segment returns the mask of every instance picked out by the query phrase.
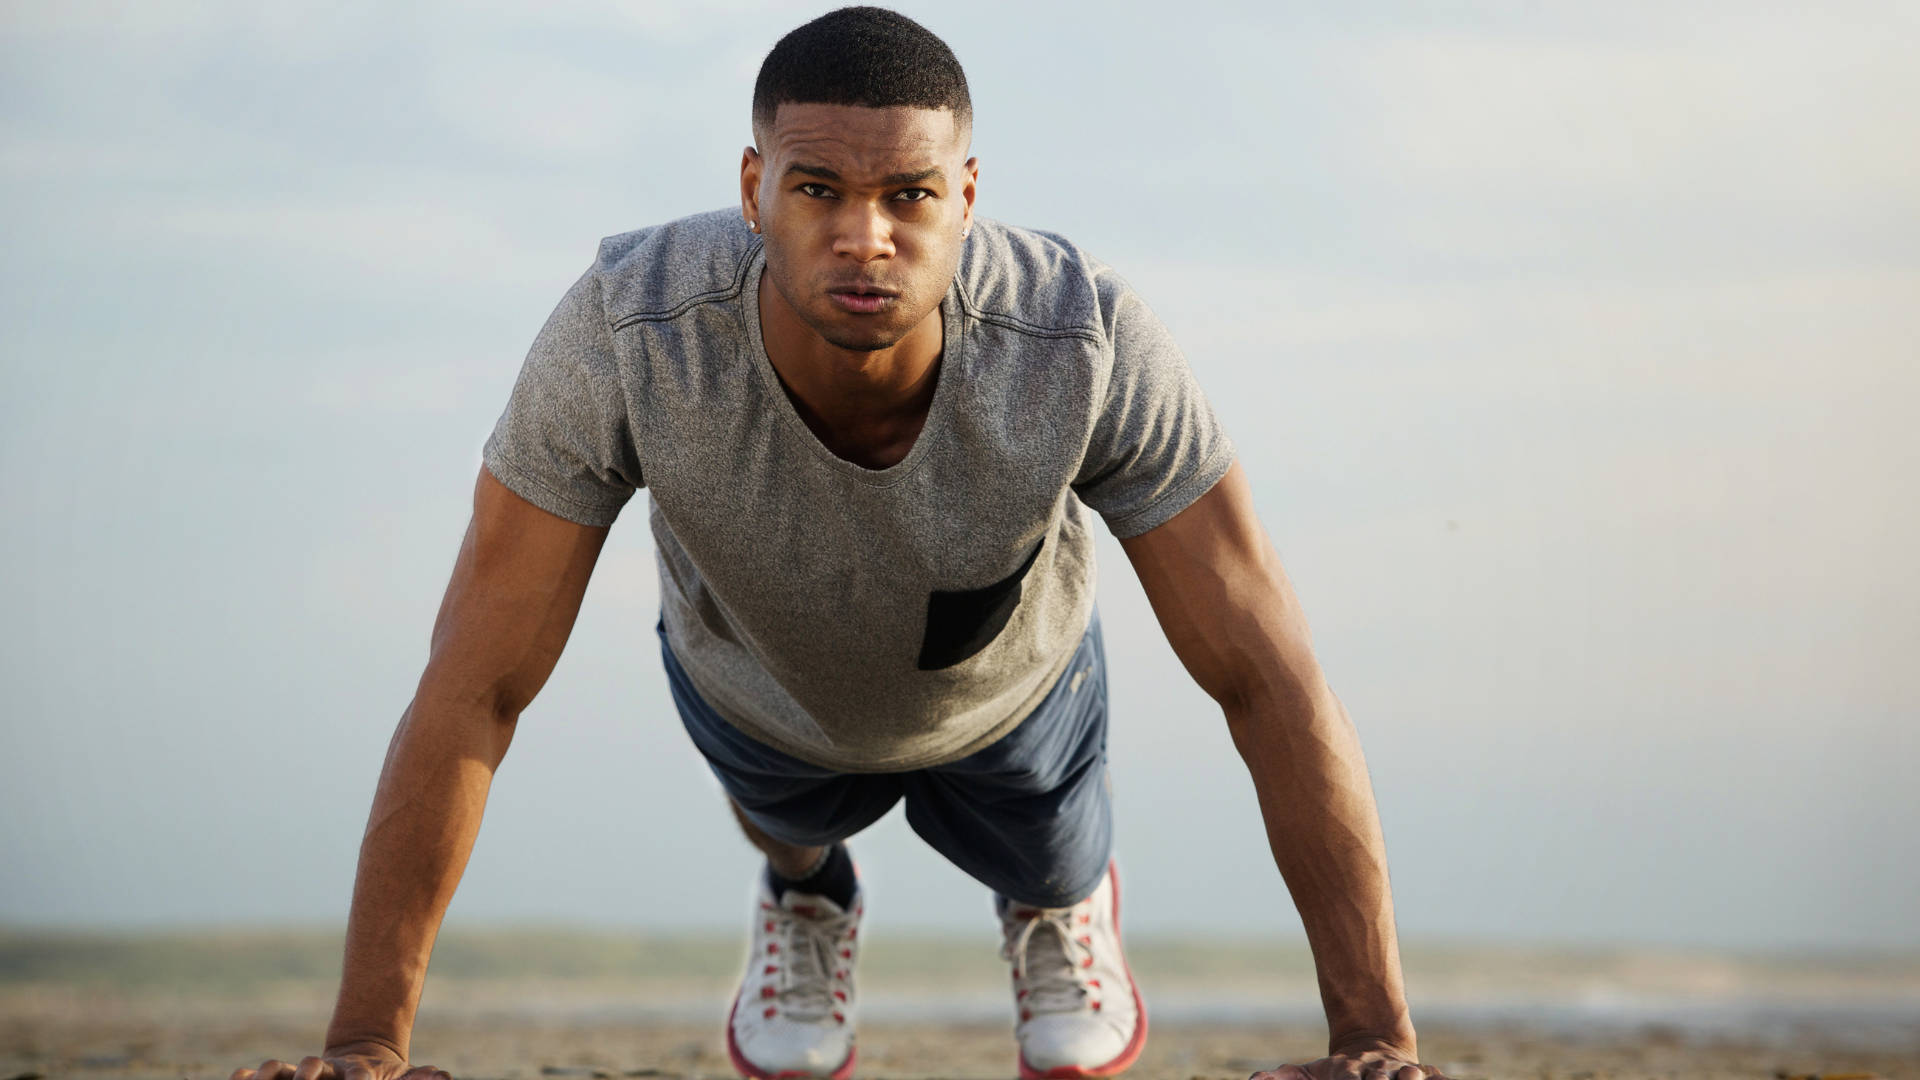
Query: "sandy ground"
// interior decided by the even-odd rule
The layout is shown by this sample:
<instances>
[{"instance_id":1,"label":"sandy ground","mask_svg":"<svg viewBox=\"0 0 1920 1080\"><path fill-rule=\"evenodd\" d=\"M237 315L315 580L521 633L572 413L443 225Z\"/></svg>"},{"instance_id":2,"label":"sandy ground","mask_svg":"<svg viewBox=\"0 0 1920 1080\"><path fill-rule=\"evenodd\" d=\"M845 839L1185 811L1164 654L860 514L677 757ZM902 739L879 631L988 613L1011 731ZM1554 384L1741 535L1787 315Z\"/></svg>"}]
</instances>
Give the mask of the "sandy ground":
<instances>
[{"instance_id":1,"label":"sandy ground","mask_svg":"<svg viewBox=\"0 0 1920 1080\"><path fill-rule=\"evenodd\" d=\"M1920 958L1842 964L1646 954L1573 955L1475 950L1454 956L1416 953L1408 963L1423 1058L1458 1079L1605 1080L1612 1078L1780 1078L1865 1076L1920 1080ZM334 981L324 969L289 978L263 977L334 953L338 938L179 942L132 951L124 942L75 946L0 935L0 1078L225 1078L235 1067L316 1052L330 1009ZM739 946L723 941L668 953L617 941L479 939L438 949L430 979L412 1056L466 1078L610 1080L650 1077L732 1077L720 1031ZM1318 1056L1325 1036L1313 1008L1310 968L1301 957L1182 948L1133 950L1153 1021L1146 1052L1127 1076L1141 1080L1240 1080L1257 1069ZM1004 976L990 950L961 947L931 968L948 976L930 983L925 947L876 952L864 979L858 1077L999 1079L1017 1075Z\"/></svg>"},{"instance_id":2,"label":"sandy ground","mask_svg":"<svg viewBox=\"0 0 1920 1080\"><path fill-rule=\"evenodd\" d=\"M1598 1025L1487 1020L1425 1022L1422 1031L1422 1057L1460 1079L1509 1077L1537 1080L1604 1080L1615 1077L1777 1078L1861 1074L1897 1079L1920 1076L1920 1023L1904 1034L1888 1028L1869 1038L1808 1022L1750 1034L1702 1032L1664 1024ZM16 987L0 999L0 1077L223 1078L235 1067L314 1052L327 1014L316 1000L305 1009L262 1008L244 1001L130 998L110 993ZM423 1019L415 1034L414 1061L439 1065L461 1078L555 1078L732 1077L720 1036L720 1014L708 1022L640 1017L553 1018L532 1007ZM1272 1024L1176 1020L1154 1023L1145 1053L1128 1075L1143 1080L1239 1080L1258 1068L1315 1057L1324 1034L1313 1023L1296 1019ZM998 1078L1015 1076L1011 1022L935 1023L870 1019L861 1026L859 1077Z\"/></svg>"}]
</instances>

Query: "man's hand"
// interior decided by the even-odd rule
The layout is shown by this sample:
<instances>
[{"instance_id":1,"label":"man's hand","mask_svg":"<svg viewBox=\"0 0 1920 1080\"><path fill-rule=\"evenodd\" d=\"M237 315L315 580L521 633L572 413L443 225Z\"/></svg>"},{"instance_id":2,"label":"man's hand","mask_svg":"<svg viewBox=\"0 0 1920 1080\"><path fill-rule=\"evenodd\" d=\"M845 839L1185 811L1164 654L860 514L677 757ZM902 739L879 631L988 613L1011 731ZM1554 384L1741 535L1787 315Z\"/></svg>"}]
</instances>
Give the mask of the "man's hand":
<instances>
[{"instance_id":1,"label":"man's hand","mask_svg":"<svg viewBox=\"0 0 1920 1080\"><path fill-rule=\"evenodd\" d=\"M329 1048L320 1056L309 1056L300 1061L297 1066L276 1060L264 1061L257 1069L237 1068L228 1080L452 1080L449 1073L430 1066L410 1067L405 1059L391 1048L378 1043L352 1043Z\"/></svg>"},{"instance_id":2,"label":"man's hand","mask_svg":"<svg viewBox=\"0 0 1920 1080\"><path fill-rule=\"evenodd\" d=\"M1448 1080L1437 1067L1416 1063L1417 1053L1382 1040L1366 1039L1353 1042L1336 1049L1327 1057L1301 1065L1288 1064L1252 1074L1248 1080Z\"/></svg>"}]
</instances>

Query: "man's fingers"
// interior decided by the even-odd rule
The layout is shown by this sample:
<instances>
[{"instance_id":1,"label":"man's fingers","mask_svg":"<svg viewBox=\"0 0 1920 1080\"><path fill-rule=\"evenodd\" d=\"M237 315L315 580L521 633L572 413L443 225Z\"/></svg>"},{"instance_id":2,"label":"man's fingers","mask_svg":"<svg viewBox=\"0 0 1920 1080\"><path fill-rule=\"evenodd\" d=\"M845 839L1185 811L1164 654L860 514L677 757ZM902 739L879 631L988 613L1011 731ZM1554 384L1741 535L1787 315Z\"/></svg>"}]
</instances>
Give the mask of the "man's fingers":
<instances>
[{"instance_id":1,"label":"man's fingers","mask_svg":"<svg viewBox=\"0 0 1920 1080\"><path fill-rule=\"evenodd\" d=\"M428 1066L422 1066L408 1070L399 1080L452 1080L450 1074L443 1070Z\"/></svg>"},{"instance_id":2,"label":"man's fingers","mask_svg":"<svg viewBox=\"0 0 1920 1080\"><path fill-rule=\"evenodd\" d=\"M229 1080L291 1080L292 1068L285 1063L274 1059L269 1059L253 1070L237 1069Z\"/></svg>"},{"instance_id":3,"label":"man's fingers","mask_svg":"<svg viewBox=\"0 0 1920 1080\"><path fill-rule=\"evenodd\" d=\"M1311 1074L1301 1066L1290 1064L1285 1064L1270 1070L1254 1073L1248 1080L1312 1080Z\"/></svg>"},{"instance_id":4,"label":"man's fingers","mask_svg":"<svg viewBox=\"0 0 1920 1080\"><path fill-rule=\"evenodd\" d=\"M310 1056L303 1059L295 1069L293 1075L293 1080L338 1080L338 1073L331 1063L318 1056Z\"/></svg>"}]
</instances>

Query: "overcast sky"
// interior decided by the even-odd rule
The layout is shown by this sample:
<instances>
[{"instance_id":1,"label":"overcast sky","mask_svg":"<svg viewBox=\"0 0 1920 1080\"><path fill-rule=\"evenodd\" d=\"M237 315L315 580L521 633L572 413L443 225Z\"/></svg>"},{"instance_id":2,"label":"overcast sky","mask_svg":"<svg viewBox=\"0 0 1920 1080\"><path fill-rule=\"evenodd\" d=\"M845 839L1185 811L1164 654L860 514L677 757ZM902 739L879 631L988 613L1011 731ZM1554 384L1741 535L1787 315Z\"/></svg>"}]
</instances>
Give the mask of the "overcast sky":
<instances>
[{"instance_id":1,"label":"overcast sky","mask_svg":"<svg viewBox=\"0 0 1920 1080\"><path fill-rule=\"evenodd\" d=\"M1062 232L1121 270L1172 328L1237 443L1262 515L1306 605L1322 660L1360 729L1382 809L1402 932L1410 938L1766 946L1920 945L1920 594L1917 402L1920 398L1920 20L1911 4L1140 5L903 5L954 47L974 87L981 214ZM384 745L420 674L432 620L466 521L479 452L538 327L605 235L734 202L754 71L770 44L820 5L628 3L0 4L0 680L0 922L105 926L339 921ZM730 928L742 920L754 862L669 705L653 635L657 590L642 496L614 527L565 658L520 725L450 920ZM1119 848L1134 931L1298 934L1222 719L1172 658L1116 545L1101 548ZM856 842L877 923L992 934L987 894L922 846L895 814Z\"/></svg>"}]
</instances>

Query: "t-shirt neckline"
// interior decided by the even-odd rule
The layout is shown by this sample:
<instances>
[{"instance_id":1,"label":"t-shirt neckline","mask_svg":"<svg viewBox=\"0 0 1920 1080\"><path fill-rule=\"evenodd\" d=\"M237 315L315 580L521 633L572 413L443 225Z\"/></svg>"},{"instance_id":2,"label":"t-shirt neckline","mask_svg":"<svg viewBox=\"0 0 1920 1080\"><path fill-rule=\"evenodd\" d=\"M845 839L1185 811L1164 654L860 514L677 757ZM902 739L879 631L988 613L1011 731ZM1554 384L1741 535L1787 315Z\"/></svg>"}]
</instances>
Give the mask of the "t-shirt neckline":
<instances>
[{"instance_id":1,"label":"t-shirt neckline","mask_svg":"<svg viewBox=\"0 0 1920 1080\"><path fill-rule=\"evenodd\" d=\"M892 486L907 477L929 456L931 444L946 434L947 418L960 374L964 326L955 284L951 283L939 306L943 323L943 345L934 393L927 417L907 455L891 466L876 470L844 459L825 446L800 417L772 365L765 348L757 302L760 281L765 268L764 240L756 243L741 295L741 315L746 331L750 362L758 371L768 394L774 399L773 409L817 459L840 473L875 486Z\"/></svg>"}]
</instances>

